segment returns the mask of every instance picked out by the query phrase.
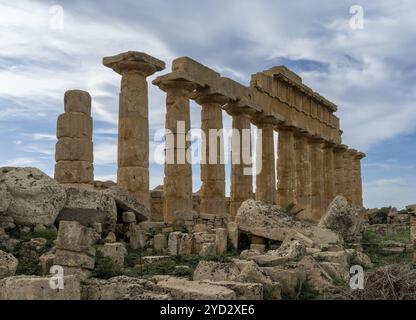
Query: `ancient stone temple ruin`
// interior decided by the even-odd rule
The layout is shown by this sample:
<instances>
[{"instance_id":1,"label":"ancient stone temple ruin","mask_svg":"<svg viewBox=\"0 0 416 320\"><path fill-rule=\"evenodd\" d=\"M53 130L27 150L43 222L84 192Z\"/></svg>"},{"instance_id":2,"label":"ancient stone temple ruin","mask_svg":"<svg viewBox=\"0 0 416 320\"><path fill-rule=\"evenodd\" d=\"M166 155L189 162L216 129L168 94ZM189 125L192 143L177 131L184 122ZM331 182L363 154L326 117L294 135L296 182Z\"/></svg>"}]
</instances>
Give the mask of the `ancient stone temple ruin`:
<instances>
[{"instance_id":1,"label":"ancient stone temple ruin","mask_svg":"<svg viewBox=\"0 0 416 320\"><path fill-rule=\"evenodd\" d=\"M190 212L193 208L192 179L192 165L178 156L190 149L190 142L183 138L190 129L190 99L201 106L201 128L208 137L210 129L223 129L223 109L232 117L233 134L248 130L254 125L261 130L260 140L261 152L257 159L257 166L256 187L253 191L253 174L247 174L248 165L239 160L231 166L231 185L229 206L227 206L225 183L225 166L221 158L221 150L214 155L218 162L201 164L201 182L199 212L206 220L233 220L241 203L253 197L257 200L278 204L283 207L293 204L300 210L299 216L304 219L318 221L336 195L343 195L353 204L362 206L361 160L366 155L343 144L339 118L334 114L338 107L304 84L299 76L282 65L254 74L249 86L242 85L187 57L181 57L172 62L172 72L157 78L153 83L166 93L166 141L173 141L172 148L166 150L174 155L175 163L166 163L163 191L163 213L165 222L172 222L175 212ZM147 77L165 68L165 63L144 53L138 52L126 52L103 60L104 65L121 75L117 183L128 190L141 203L150 209L151 205L149 186L149 134ZM71 91L65 95L65 112L58 120L58 142L56 152L56 179L62 183L91 183L93 179L91 99L87 92ZM250 143L241 143L241 134L231 140L238 145L232 149L241 160L243 152L255 153ZM210 158L209 140L204 139L202 149L206 157ZM220 134L218 138L218 150L222 147ZM277 144L274 138L274 132L278 132ZM177 127L178 122L185 123L182 128ZM275 147L279 156L275 160Z\"/></svg>"},{"instance_id":2,"label":"ancient stone temple ruin","mask_svg":"<svg viewBox=\"0 0 416 320\"><path fill-rule=\"evenodd\" d=\"M360 160L366 155L343 144L339 118L335 114L338 107L304 84L299 76L282 65L252 75L249 86L238 83L187 57L176 58L172 63L172 72L157 77L152 83L166 93L165 146L164 184L153 191L149 190L149 130L148 82L145 78L165 69L165 63L144 53L131 51L103 59L103 64L121 76L119 113L117 185L126 190L151 213L153 224L128 227L122 237L133 247L145 248L149 246L175 254L221 254L227 249L227 236L234 246L238 246L238 227L234 222L241 205L250 198L294 211L301 220L319 222L336 196L343 195L352 206L363 207ZM87 92L75 90L65 93L65 113L58 118L55 179L62 184L97 185L93 178L93 160L91 98ZM191 147L189 132L191 127L190 104L191 99L201 107L202 155L200 166L202 187L196 195L192 192L192 165L186 157ZM232 151L230 198L226 197L226 174L224 158L223 110L232 118ZM265 249L265 237L252 234L249 240L252 248ZM254 150L252 134L257 133L256 150ZM184 230L193 234L187 242L188 233L182 234ZM252 168L254 156L256 168Z\"/></svg>"}]
</instances>

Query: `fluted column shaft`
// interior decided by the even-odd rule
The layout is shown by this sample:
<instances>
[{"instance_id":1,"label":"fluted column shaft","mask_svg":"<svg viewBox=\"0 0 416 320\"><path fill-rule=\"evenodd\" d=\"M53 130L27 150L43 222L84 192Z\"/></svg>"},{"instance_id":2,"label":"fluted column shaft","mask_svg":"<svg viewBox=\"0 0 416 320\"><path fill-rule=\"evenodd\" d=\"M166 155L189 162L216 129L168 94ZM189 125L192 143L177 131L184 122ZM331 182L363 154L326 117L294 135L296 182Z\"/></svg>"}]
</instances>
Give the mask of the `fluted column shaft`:
<instances>
[{"instance_id":1,"label":"fluted column shaft","mask_svg":"<svg viewBox=\"0 0 416 320\"><path fill-rule=\"evenodd\" d=\"M351 150L347 150L344 154L344 178L345 184L344 195L347 200L352 203L353 202L354 194L354 181L353 172L354 152Z\"/></svg>"},{"instance_id":2,"label":"fluted column shaft","mask_svg":"<svg viewBox=\"0 0 416 320\"><path fill-rule=\"evenodd\" d=\"M257 168L256 185L256 198L258 201L262 201L274 204L276 195L276 172L275 165L274 142L274 133L275 123L266 121L257 123L258 131L258 136L257 141L258 147L261 142L261 153L258 149L256 154L257 160L257 165L262 167Z\"/></svg>"},{"instance_id":3,"label":"fluted column shaft","mask_svg":"<svg viewBox=\"0 0 416 320\"><path fill-rule=\"evenodd\" d=\"M295 186L296 204L296 210L302 210L299 215L300 218L305 218L311 210L311 168L309 146L306 135L299 133L301 134L295 134L296 165L296 182Z\"/></svg>"},{"instance_id":4,"label":"fluted column shaft","mask_svg":"<svg viewBox=\"0 0 416 320\"><path fill-rule=\"evenodd\" d=\"M221 104L215 100L215 97L203 96L197 99L198 104L202 106L201 119L201 128L205 135L205 139L202 140L202 152L201 175L202 186L200 193L201 198L200 207L200 212L204 214L220 215L227 216L227 210L225 192L225 168L223 156L224 156L223 133L218 130L223 130L223 124ZM212 143L216 141L216 148ZM211 130L211 140L210 137L210 129ZM216 133L215 139L212 139Z\"/></svg>"},{"instance_id":5,"label":"fluted column shaft","mask_svg":"<svg viewBox=\"0 0 416 320\"><path fill-rule=\"evenodd\" d=\"M165 155L164 200L164 218L165 222L172 222L173 220L175 211L180 211L191 212L193 207L192 198L192 166L187 159L187 152L189 152L190 142L186 140L186 136L190 129L190 104L188 96L189 92L193 90L193 86L188 83L182 83L178 81L164 83L164 88L167 94L166 103L166 118L165 125L167 133L166 136Z\"/></svg>"},{"instance_id":6,"label":"fluted column shaft","mask_svg":"<svg viewBox=\"0 0 416 320\"><path fill-rule=\"evenodd\" d=\"M336 196L341 195L345 195L345 184L344 163L344 154L347 149L347 147L343 145L337 145L334 149L334 159L335 181L335 194Z\"/></svg>"},{"instance_id":7,"label":"fluted column shaft","mask_svg":"<svg viewBox=\"0 0 416 320\"><path fill-rule=\"evenodd\" d=\"M310 152L311 170L311 214L309 218L314 221L319 221L324 213L323 204L323 184L324 180L323 167L323 154L321 146L323 141L322 139L310 138L309 141Z\"/></svg>"},{"instance_id":8,"label":"fluted column shaft","mask_svg":"<svg viewBox=\"0 0 416 320\"><path fill-rule=\"evenodd\" d=\"M122 76L119 104L119 126L118 149L118 160L117 183L126 189L143 205L150 209L149 172L149 131L148 108L148 85L146 79L149 76L165 68L165 63L144 53L140 52L129 51L112 57L107 57L103 59L103 64L116 72Z\"/></svg>"},{"instance_id":9,"label":"fluted column shaft","mask_svg":"<svg viewBox=\"0 0 416 320\"><path fill-rule=\"evenodd\" d=\"M295 193L296 183L295 179L296 171L296 163L295 140L295 127L287 127L279 126L278 129L279 134L278 139L278 148L277 171L277 178L278 182L277 193L277 203L283 207L285 207L292 203L295 203Z\"/></svg>"},{"instance_id":10,"label":"fluted column shaft","mask_svg":"<svg viewBox=\"0 0 416 320\"><path fill-rule=\"evenodd\" d=\"M323 206L325 210L333 200L336 196L335 191L335 173L334 152L334 148L335 144L327 142L323 144L323 157L324 165L323 163L324 171L324 200Z\"/></svg>"},{"instance_id":11,"label":"fluted column shaft","mask_svg":"<svg viewBox=\"0 0 416 320\"><path fill-rule=\"evenodd\" d=\"M251 198L253 186L253 176L249 173L250 169L250 165L245 163L252 156L251 144L251 135L244 134L244 130L247 134L251 130L251 123L249 115L241 112L232 112L232 125L233 129L232 146L231 182L230 202L230 216L231 220L234 220L238 210L243 202Z\"/></svg>"}]
</instances>

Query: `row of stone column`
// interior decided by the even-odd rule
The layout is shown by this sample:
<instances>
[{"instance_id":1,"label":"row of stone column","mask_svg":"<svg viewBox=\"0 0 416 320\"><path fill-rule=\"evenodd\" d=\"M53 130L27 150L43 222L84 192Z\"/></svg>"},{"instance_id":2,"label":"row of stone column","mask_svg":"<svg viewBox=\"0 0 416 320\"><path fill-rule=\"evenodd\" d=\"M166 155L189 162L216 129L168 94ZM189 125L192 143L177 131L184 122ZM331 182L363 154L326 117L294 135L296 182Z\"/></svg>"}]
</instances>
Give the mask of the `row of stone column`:
<instances>
[{"instance_id":1,"label":"row of stone column","mask_svg":"<svg viewBox=\"0 0 416 320\"><path fill-rule=\"evenodd\" d=\"M165 198L164 211L164 219L171 222L175 211L190 211L192 207L192 168L186 159L178 159L178 154L184 155L190 146L185 137L190 128L190 96L201 106L201 128L209 137L209 129L222 129L222 107L227 104L227 112L232 116L234 129L240 132L244 129L250 129L251 123L255 124L261 133L258 143L261 143L262 151L257 162L261 167L256 178L256 199L279 204L285 206L294 203L300 209L304 209L303 217L317 221L324 213L326 208L335 196L341 194L356 205L362 205L360 160L364 155L346 147L327 142L318 136L309 136L306 131L286 124L274 117L249 114L240 108L233 107L232 102L206 88L199 87L184 75L178 78L158 80L155 84L167 93L166 108L166 128L170 132L165 138L171 141L170 148L165 150L166 154L173 155L174 162L165 164L164 193ZM129 52L104 59L103 64L122 75L120 100L118 159L118 184L124 187L146 206L150 208L149 183L149 149L148 92L146 77L164 68L164 63L143 53L135 52ZM225 166L221 158L221 137L217 136L217 160L215 164L207 163L201 164L201 196L200 212L207 215L227 217L225 190ZM231 164L231 219L235 216L241 203L252 196L252 176L244 173L245 164L241 160L239 164ZM209 159L209 138L202 141L203 158ZM276 162L274 134L276 130L280 134L277 146L279 156ZM240 141L240 150L233 150L241 155L243 147L251 149L251 143L245 145ZM181 130L177 128L178 121L185 123ZM236 138L241 139L242 133Z\"/></svg>"}]
</instances>

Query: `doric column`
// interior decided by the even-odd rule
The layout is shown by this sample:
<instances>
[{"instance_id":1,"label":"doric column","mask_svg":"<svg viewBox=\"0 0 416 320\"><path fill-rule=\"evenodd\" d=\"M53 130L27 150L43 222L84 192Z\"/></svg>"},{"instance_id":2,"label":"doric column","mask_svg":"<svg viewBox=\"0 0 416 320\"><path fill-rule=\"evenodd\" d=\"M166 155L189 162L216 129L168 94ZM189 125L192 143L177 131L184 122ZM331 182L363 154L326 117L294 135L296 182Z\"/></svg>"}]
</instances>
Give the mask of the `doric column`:
<instances>
[{"instance_id":1,"label":"doric column","mask_svg":"<svg viewBox=\"0 0 416 320\"><path fill-rule=\"evenodd\" d=\"M141 203L145 206L150 209L149 172L149 132L148 109L148 85L145 78L165 68L165 63L144 53L136 52L127 52L111 57L103 58L103 64L121 75L122 75L119 108L119 128L118 151L118 162L117 183L128 190Z\"/></svg>"},{"instance_id":2,"label":"doric column","mask_svg":"<svg viewBox=\"0 0 416 320\"><path fill-rule=\"evenodd\" d=\"M324 165L323 163L324 171L324 201L323 205L325 210L327 209L330 204L336 196L335 189L335 170L334 155L334 151L335 143L326 141L323 145L323 159Z\"/></svg>"},{"instance_id":3,"label":"doric column","mask_svg":"<svg viewBox=\"0 0 416 320\"><path fill-rule=\"evenodd\" d=\"M278 129L278 148L277 171L277 178L278 182L276 203L283 207L285 207L292 203L295 204L295 195L296 183L295 179L296 173L296 163L295 140L295 127L281 125L277 127Z\"/></svg>"},{"instance_id":4,"label":"doric column","mask_svg":"<svg viewBox=\"0 0 416 320\"><path fill-rule=\"evenodd\" d=\"M345 195L345 184L344 163L344 154L348 148L346 145L336 145L334 148L334 159L335 181L335 196L341 195Z\"/></svg>"},{"instance_id":5,"label":"doric column","mask_svg":"<svg viewBox=\"0 0 416 320\"><path fill-rule=\"evenodd\" d=\"M227 102L221 96L201 93L200 91L195 99L197 103L201 105L202 109L201 114L201 128L205 136L202 140L202 147L201 178L202 184L200 192L200 213L216 216L227 216L227 207L225 195L225 175L223 135L223 125L222 110L221 106ZM215 141L216 147L212 144Z\"/></svg>"},{"instance_id":6,"label":"doric column","mask_svg":"<svg viewBox=\"0 0 416 320\"><path fill-rule=\"evenodd\" d=\"M250 164L245 162L251 159L252 154L251 127L250 114L242 108L229 103L227 106L227 111L232 117L232 126L233 130L232 137L231 189L230 196L230 216L231 220L234 220L238 210L243 202L247 200L252 196L253 182L252 169Z\"/></svg>"},{"instance_id":7,"label":"doric column","mask_svg":"<svg viewBox=\"0 0 416 320\"><path fill-rule=\"evenodd\" d=\"M165 223L173 221L175 211L183 211L188 212L192 211L192 164L187 159L187 154L190 148L190 142L185 138L190 129L190 104L188 96L195 88L194 84L188 81L180 80L164 80L163 76L152 82L167 93L166 106L166 117L165 121L166 133L165 158L164 183L164 206L163 210Z\"/></svg>"},{"instance_id":8,"label":"doric column","mask_svg":"<svg viewBox=\"0 0 416 320\"><path fill-rule=\"evenodd\" d=\"M354 185L353 168L354 156L357 150L349 149L344 153L344 176L345 188L344 195L347 200L351 203L353 202L354 194Z\"/></svg>"},{"instance_id":9,"label":"doric column","mask_svg":"<svg viewBox=\"0 0 416 320\"><path fill-rule=\"evenodd\" d=\"M275 203L276 195L276 173L275 164L274 141L274 130L277 124L278 124L276 119L272 117L261 117L263 118L253 120L257 127L257 145L256 156L257 160L256 179L256 200L271 203ZM260 145L261 149L259 150Z\"/></svg>"},{"instance_id":10,"label":"doric column","mask_svg":"<svg viewBox=\"0 0 416 320\"><path fill-rule=\"evenodd\" d=\"M297 217L301 218L306 218L308 214L311 210L311 168L309 146L307 138L307 134L303 131L300 130L295 132L296 166L295 192L296 198L296 210L302 210Z\"/></svg>"},{"instance_id":11,"label":"doric column","mask_svg":"<svg viewBox=\"0 0 416 320\"><path fill-rule=\"evenodd\" d=\"M367 156L365 154L361 152L357 152L354 156L353 163L353 172L354 190L353 188L354 194L353 203L358 206L364 207L363 206L363 194L362 183L361 164L361 160Z\"/></svg>"},{"instance_id":12,"label":"doric column","mask_svg":"<svg viewBox=\"0 0 416 320\"><path fill-rule=\"evenodd\" d=\"M56 153L55 178L58 182L66 184L92 184L94 179L93 168L93 152L92 131L93 126L91 114L91 97L88 92L77 90L66 91L64 99L65 113L59 116L57 124L57 135L58 141L56 145Z\"/></svg>"},{"instance_id":13,"label":"doric column","mask_svg":"<svg viewBox=\"0 0 416 320\"><path fill-rule=\"evenodd\" d=\"M322 143L325 141L319 136L310 136L309 139L310 156L311 166L311 213L309 219L315 221L319 221L322 216L325 212L323 205L323 184L324 180L323 167L323 158Z\"/></svg>"}]
</instances>

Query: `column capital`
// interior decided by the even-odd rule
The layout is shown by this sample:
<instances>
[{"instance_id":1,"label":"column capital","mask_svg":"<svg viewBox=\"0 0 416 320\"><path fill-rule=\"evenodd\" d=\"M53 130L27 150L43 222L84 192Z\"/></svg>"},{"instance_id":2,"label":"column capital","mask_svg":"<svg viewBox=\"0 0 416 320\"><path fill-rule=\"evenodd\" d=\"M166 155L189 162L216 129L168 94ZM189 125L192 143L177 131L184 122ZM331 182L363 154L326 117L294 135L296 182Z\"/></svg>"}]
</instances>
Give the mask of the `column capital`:
<instances>
[{"instance_id":1,"label":"column capital","mask_svg":"<svg viewBox=\"0 0 416 320\"><path fill-rule=\"evenodd\" d=\"M141 52L132 51L128 51L114 56L108 57L103 57L103 65L113 70L123 76L125 73L134 72L141 74L146 77L150 76L156 72L161 71L165 69L165 62L164 62L145 53Z\"/></svg>"},{"instance_id":2,"label":"column capital","mask_svg":"<svg viewBox=\"0 0 416 320\"><path fill-rule=\"evenodd\" d=\"M326 140L319 135L317 134L313 134L315 135L308 135L307 138L309 143L314 144L321 144L325 142Z\"/></svg>"},{"instance_id":3,"label":"column capital","mask_svg":"<svg viewBox=\"0 0 416 320\"><path fill-rule=\"evenodd\" d=\"M328 140L324 142L323 145L323 149L330 149L335 148L337 144L335 142L331 140Z\"/></svg>"},{"instance_id":4,"label":"column capital","mask_svg":"<svg viewBox=\"0 0 416 320\"><path fill-rule=\"evenodd\" d=\"M192 93L192 97L191 98L201 105L206 104L212 103L217 104L222 106L229 102L229 98L225 96L216 90L212 90L211 88L204 88L202 89L198 89Z\"/></svg>"},{"instance_id":5,"label":"column capital","mask_svg":"<svg viewBox=\"0 0 416 320\"><path fill-rule=\"evenodd\" d=\"M240 100L236 101L229 101L223 108L228 114L232 116L235 115L245 114L249 116L253 116L262 109L258 106L252 103L248 98L244 97L243 96Z\"/></svg>"},{"instance_id":6,"label":"column capital","mask_svg":"<svg viewBox=\"0 0 416 320\"><path fill-rule=\"evenodd\" d=\"M356 159L360 160L365 158L366 157L368 156L364 153L359 151L358 151L355 157Z\"/></svg>"},{"instance_id":7,"label":"column capital","mask_svg":"<svg viewBox=\"0 0 416 320\"><path fill-rule=\"evenodd\" d=\"M347 151L348 150L348 146L343 144L338 144L340 145L336 145L334 148L335 153L336 152L343 153Z\"/></svg>"},{"instance_id":8,"label":"column capital","mask_svg":"<svg viewBox=\"0 0 416 320\"><path fill-rule=\"evenodd\" d=\"M264 115L263 113L259 113L252 116L252 121L256 126L267 125L273 125L274 127L285 121L281 118L279 118L274 115Z\"/></svg>"},{"instance_id":9,"label":"column capital","mask_svg":"<svg viewBox=\"0 0 416 320\"><path fill-rule=\"evenodd\" d=\"M175 72L165 75L161 76L155 79L151 84L158 86L161 90L166 92L176 90L184 90L187 94L192 92L203 85L199 83L194 79L188 75L182 72Z\"/></svg>"}]
</instances>

